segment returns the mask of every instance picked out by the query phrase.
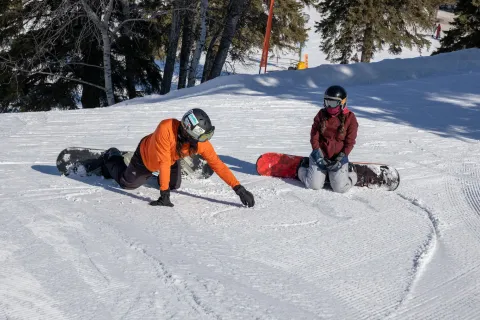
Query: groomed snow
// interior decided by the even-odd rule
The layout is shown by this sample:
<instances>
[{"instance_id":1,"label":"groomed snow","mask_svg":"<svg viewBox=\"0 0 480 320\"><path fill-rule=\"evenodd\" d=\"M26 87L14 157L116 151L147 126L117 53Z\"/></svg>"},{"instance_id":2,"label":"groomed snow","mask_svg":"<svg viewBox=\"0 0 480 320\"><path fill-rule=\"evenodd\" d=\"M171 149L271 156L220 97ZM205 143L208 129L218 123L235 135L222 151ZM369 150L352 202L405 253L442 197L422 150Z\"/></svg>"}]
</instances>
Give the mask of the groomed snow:
<instances>
[{"instance_id":1,"label":"groomed snow","mask_svg":"<svg viewBox=\"0 0 480 320\"><path fill-rule=\"evenodd\" d=\"M100 109L0 115L0 319L478 319L480 315L480 160L480 50L474 49L437 56L344 66L323 66L302 71L278 72L260 76L225 76L192 89L132 100L114 107ZM184 181L180 190L172 193L173 208L150 207L148 201L158 198L159 192L151 184L132 191L120 190L115 182L97 177L81 178L59 176L54 163L59 152L67 146L111 147L132 151L143 136L153 131L160 120L180 116L193 106L205 109L217 128L212 141L219 155L256 199L255 208L241 208L238 196L215 175L207 180ZM334 83L345 85L350 95L349 105L359 118L359 135L351 160L382 162L395 166L401 174L401 185L394 193L356 187L344 195L327 190L306 190L296 181L257 176L254 163L260 154L270 151L309 155L309 128L322 103L323 89Z\"/></svg>"}]
</instances>

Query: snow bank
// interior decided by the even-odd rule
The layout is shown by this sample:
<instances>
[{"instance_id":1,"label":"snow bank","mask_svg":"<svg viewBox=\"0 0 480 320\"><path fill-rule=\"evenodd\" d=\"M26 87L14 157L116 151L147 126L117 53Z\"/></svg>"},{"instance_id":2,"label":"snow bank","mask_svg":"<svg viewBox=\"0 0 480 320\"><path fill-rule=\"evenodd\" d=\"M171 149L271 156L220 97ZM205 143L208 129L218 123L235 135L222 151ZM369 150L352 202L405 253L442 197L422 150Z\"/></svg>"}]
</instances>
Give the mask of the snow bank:
<instances>
[{"instance_id":1,"label":"snow bank","mask_svg":"<svg viewBox=\"0 0 480 320\"><path fill-rule=\"evenodd\" d=\"M476 72L480 72L480 49L469 49L460 51L432 56L406 59L388 59L373 63L361 63L346 65L323 65L305 70L289 71L281 71L259 75L239 75L220 77L196 87L176 91L164 96L154 95L142 99L142 102L155 102L180 97L185 98L200 95L209 95L216 93L252 94L256 92L272 96L285 95L306 91L311 93L312 89L318 89L322 91L327 86L334 84L353 86L358 85L366 85L395 82L448 75L455 75ZM121 104L136 104L133 100Z\"/></svg>"}]
</instances>

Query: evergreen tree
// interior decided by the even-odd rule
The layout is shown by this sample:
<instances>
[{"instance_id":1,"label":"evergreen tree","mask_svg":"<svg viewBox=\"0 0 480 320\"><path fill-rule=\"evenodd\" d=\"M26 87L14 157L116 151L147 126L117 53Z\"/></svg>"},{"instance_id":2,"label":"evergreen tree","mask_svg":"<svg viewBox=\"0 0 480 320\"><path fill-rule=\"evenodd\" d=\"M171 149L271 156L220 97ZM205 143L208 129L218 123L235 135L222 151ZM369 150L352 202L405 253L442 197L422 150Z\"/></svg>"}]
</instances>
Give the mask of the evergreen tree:
<instances>
[{"instance_id":1,"label":"evergreen tree","mask_svg":"<svg viewBox=\"0 0 480 320\"><path fill-rule=\"evenodd\" d=\"M348 64L360 41L360 36L353 19L353 14L349 14L349 10L355 5L359 6L357 1L347 0L326 0L318 5L317 8L321 16L325 18L319 22L315 22L316 33L321 33L323 40L320 46L321 50L327 54L327 60L336 63Z\"/></svg>"},{"instance_id":2,"label":"evergreen tree","mask_svg":"<svg viewBox=\"0 0 480 320\"><path fill-rule=\"evenodd\" d=\"M316 32L321 34L323 39L321 50L327 54L327 58L332 62L349 63L356 54L361 53L361 62L370 62L376 52L387 47L390 53L397 54L401 53L403 47L411 48L416 47L420 50L431 45L424 35L424 30L431 30L438 5L442 1L436 0L324 0L316 6L323 19L315 24Z\"/></svg>"},{"instance_id":3,"label":"evergreen tree","mask_svg":"<svg viewBox=\"0 0 480 320\"><path fill-rule=\"evenodd\" d=\"M276 0L274 7L270 40L269 51L274 52L294 51L298 50L299 43L304 43L307 39L306 19L303 13L305 5L295 0ZM258 49L262 50L264 39L268 15L269 1L257 0L251 0L249 6L241 20L239 29L234 39L230 53L231 62L238 62L243 63L250 57L254 55L258 55Z\"/></svg>"},{"instance_id":4,"label":"evergreen tree","mask_svg":"<svg viewBox=\"0 0 480 320\"><path fill-rule=\"evenodd\" d=\"M448 30L445 37L441 39L441 47L433 54L455 51L470 48L480 48L480 0L459 0L455 9L456 16L452 25L452 29Z\"/></svg>"}]
</instances>

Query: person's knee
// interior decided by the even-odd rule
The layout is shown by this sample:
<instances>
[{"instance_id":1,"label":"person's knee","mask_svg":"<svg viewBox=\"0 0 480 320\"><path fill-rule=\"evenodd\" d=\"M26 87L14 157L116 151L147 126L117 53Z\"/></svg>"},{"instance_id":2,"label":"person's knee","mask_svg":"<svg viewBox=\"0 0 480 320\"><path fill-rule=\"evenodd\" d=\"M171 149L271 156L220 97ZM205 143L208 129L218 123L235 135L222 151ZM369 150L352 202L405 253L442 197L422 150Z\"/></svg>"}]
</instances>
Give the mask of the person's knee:
<instances>
[{"instance_id":1,"label":"person's knee","mask_svg":"<svg viewBox=\"0 0 480 320\"><path fill-rule=\"evenodd\" d=\"M305 184L308 189L319 190L323 188L324 186L325 180L324 178L316 177L312 179L310 179L307 177L306 181L305 179Z\"/></svg>"},{"instance_id":2,"label":"person's knee","mask_svg":"<svg viewBox=\"0 0 480 320\"><path fill-rule=\"evenodd\" d=\"M351 186L350 184L346 184L342 186L337 186L339 185L332 184L332 190L337 193L345 193L350 190Z\"/></svg>"},{"instance_id":3,"label":"person's knee","mask_svg":"<svg viewBox=\"0 0 480 320\"><path fill-rule=\"evenodd\" d=\"M142 185L133 184L129 183L123 179L121 179L119 183L119 185L122 189L129 190L133 190L138 188Z\"/></svg>"},{"instance_id":4,"label":"person's knee","mask_svg":"<svg viewBox=\"0 0 480 320\"><path fill-rule=\"evenodd\" d=\"M331 181L331 186L333 191L337 193L344 193L348 191L355 185L357 181L357 177L355 173L353 172L348 174L346 175L348 176L343 179L333 179L333 181Z\"/></svg>"},{"instance_id":5,"label":"person's knee","mask_svg":"<svg viewBox=\"0 0 480 320\"><path fill-rule=\"evenodd\" d=\"M303 167L300 167L298 170L297 174L297 178L303 183L305 184L307 173L307 168Z\"/></svg>"},{"instance_id":6,"label":"person's knee","mask_svg":"<svg viewBox=\"0 0 480 320\"><path fill-rule=\"evenodd\" d=\"M137 189L141 186L146 183L147 178L142 176L140 177L133 176L128 174L124 174L119 180L118 183L122 189L131 190Z\"/></svg>"},{"instance_id":7,"label":"person's knee","mask_svg":"<svg viewBox=\"0 0 480 320\"><path fill-rule=\"evenodd\" d=\"M324 182L317 182L319 181L315 182L316 181L312 182L307 186L310 189L314 190L318 190L323 189L324 185Z\"/></svg>"}]
</instances>

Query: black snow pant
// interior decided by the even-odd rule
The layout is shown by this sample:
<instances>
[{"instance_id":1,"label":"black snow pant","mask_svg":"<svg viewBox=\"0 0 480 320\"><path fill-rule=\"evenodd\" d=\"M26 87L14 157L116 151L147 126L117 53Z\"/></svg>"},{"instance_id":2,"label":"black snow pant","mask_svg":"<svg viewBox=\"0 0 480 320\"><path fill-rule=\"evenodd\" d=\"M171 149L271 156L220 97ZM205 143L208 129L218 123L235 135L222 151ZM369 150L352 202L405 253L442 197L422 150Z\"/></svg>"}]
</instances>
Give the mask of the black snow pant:
<instances>
[{"instance_id":1,"label":"black snow pant","mask_svg":"<svg viewBox=\"0 0 480 320\"><path fill-rule=\"evenodd\" d=\"M140 152L140 144L139 144L132 157L128 166L126 165L122 156L113 156L105 162L104 166L109 175L124 189L132 190L142 186L154 174L145 167ZM169 186L170 190L178 189L181 184L181 170L178 159L171 167L170 181ZM160 175L157 179L160 180Z\"/></svg>"}]
</instances>

